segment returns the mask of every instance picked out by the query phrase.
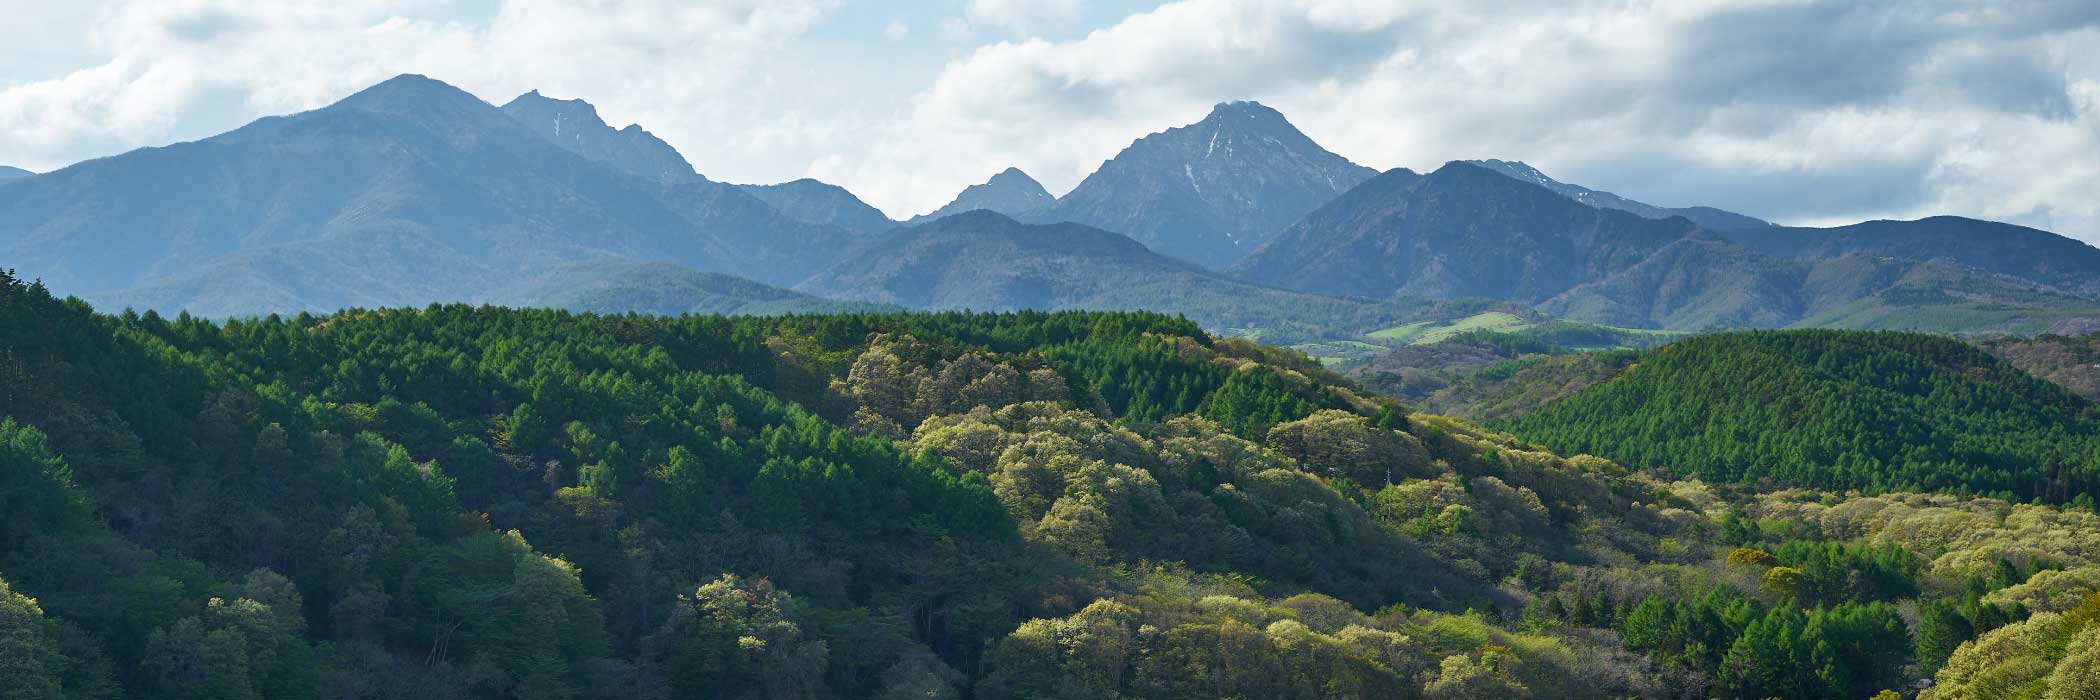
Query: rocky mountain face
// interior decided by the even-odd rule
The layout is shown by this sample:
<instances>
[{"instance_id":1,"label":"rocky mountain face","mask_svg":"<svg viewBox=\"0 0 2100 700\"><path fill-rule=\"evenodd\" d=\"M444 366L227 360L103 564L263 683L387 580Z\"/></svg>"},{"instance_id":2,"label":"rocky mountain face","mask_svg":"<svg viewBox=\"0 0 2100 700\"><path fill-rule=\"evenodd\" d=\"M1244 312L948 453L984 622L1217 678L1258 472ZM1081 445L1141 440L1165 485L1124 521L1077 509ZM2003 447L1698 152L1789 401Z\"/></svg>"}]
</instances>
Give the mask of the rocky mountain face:
<instances>
[{"instance_id":1,"label":"rocky mountain face","mask_svg":"<svg viewBox=\"0 0 2100 700\"><path fill-rule=\"evenodd\" d=\"M1070 221L1125 234L1156 251L1215 269L1226 268L1311 211L1376 174L1374 170L1356 164L1319 146L1273 109L1254 102L1221 103L1202 121L1140 138L1048 208L1024 216L1034 222Z\"/></svg>"},{"instance_id":2,"label":"rocky mountain face","mask_svg":"<svg viewBox=\"0 0 2100 700\"><path fill-rule=\"evenodd\" d=\"M906 223L917 224L964 212L983 209L1014 217L1020 217L1053 204L1056 199L1038 182L1021 170L1009 167L983 183L967 187L953 200L933 212L912 218Z\"/></svg>"},{"instance_id":3,"label":"rocky mountain face","mask_svg":"<svg viewBox=\"0 0 2100 700\"><path fill-rule=\"evenodd\" d=\"M783 183L768 185L737 185L741 189L771 206L783 214L802 222L821 225L833 225L857 234L868 234L884 231L897 225L879 210L867 204L845 188L813 179L805 178Z\"/></svg>"},{"instance_id":4,"label":"rocky mountain face","mask_svg":"<svg viewBox=\"0 0 2100 700\"><path fill-rule=\"evenodd\" d=\"M582 156L636 175L668 183L689 181L699 177L690 163L672 147L638 125L631 125L616 131L602 120L593 105L580 99L561 100L545 97L535 90L519 96L501 108L503 112L548 140Z\"/></svg>"}]
</instances>

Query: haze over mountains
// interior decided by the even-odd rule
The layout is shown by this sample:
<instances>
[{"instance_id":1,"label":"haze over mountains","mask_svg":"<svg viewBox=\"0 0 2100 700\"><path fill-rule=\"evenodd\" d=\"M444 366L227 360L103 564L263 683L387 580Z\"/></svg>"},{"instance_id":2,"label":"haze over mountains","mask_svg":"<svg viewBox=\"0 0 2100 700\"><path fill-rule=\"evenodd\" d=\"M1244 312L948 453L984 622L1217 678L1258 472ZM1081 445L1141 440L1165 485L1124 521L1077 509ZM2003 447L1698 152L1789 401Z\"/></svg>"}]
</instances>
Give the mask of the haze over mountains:
<instances>
[{"instance_id":1,"label":"haze over mountains","mask_svg":"<svg viewBox=\"0 0 2100 700\"><path fill-rule=\"evenodd\" d=\"M10 166L0 166L0 182L32 176L33 172Z\"/></svg>"},{"instance_id":2,"label":"haze over mountains","mask_svg":"<svg viewBox=\"0 0 2100 700\"><path fill-rule=\"evenodd\" d=\"M2064 237L2022 227L1950 217L1911 222L1875 222L1830 230L1764 226L1715 230L1675 214L1663 219L1633 214L1623 199L1608 200L1621 206L1594 205L1531 178L1506 177L1506 169L1455 161L1426 176L1402 169L1385 173L1318 209L1233 269L1251 281L1320 293L1396 299L1483 296L1516 301L1568 318L1631 327L1689 329L1807 325L1964 331L2031 331L2090 325L2100 318L2090 295L2100 251Z\"/></svg>"},{"instance_id":3,"label":"haze over mountains","mask_svg":"<svg viewBox=\"0 0 2100 700\"><path fill-rule=\"evenodd\" d=\"M485 301L498 305L523 308L554 308L593 313L637 313L666 316L683 314L772 315L791 313L837 313L895 311L900 307L877 303L835 301L766 285L730 275L697 271L680 265L619 258L599 258L556 267L491 293Z\"/></svg>"},{"instance_id":4,"label":"haze over mountains","mask_svg":"<svg viewBox=\"0 0 2100 700\"><path fill-rule=\"evenodd\" d=\"M1314 337L1322 327L1376 327L1396 321L1395 311L1367 301L1289 291L1247 283L1150 250L1128 237L1075 223L1027 224L989 210L975 210L863 240L835 265L795 287L798 292L937 310L964 309L984 311L1093 309L1098 310L1139 310L1169 308L1211 328L1257 328L1291 337Z\"/></svg>"},{"instance_id":5,"label":"haze over mountains","mask_svg":"<svg viewBox=\"0 0 2100 700\"><path fill-rule=\"evenodd\" d=\"M2100 326L2100 249L2041 230L1951 217L1817 229L1779 227L1751 216L1704 207L1662 207L1555 180L1519 160L1454 161L1425 174L1399 168L1381 174L1321 147L1274 110L1254 102L1223 102L1201 121L1139 138L1061 198L1013 167L965 190L940 210L899 223L843 188L812 179L740 186L713 181L640 125L608 126L590 103L527 92L499 108L434 79L402 75L312 112L269 118L212 138L90 161L44 175L0 169L0 261L57 289L101 305L220 316L461 301L658 312L768 312L828 304L806 294L918 308L1143 308L1187 315L1209 326L1354 338L1432 299L1492 297L1575 320L1642 328L1826 326L2020 332Z\"/></svg>"},{"instance_id":6,"label":"haze over mountains","mask_svg":"<svg viewBox=\"0 0 2100 700\"><path fill-rule=\"evenodd\" d=\"M822 264L848 232L792 220L739 189L698 178L666 178L665 154L642 159L646 149L613 146L661 143L637 129L614 132L576 105L540 105L540 130L445 83L404 75L312 112L270 118L204 141L135 151L11 183L0 196L0 258L57 289L109 305L220 315L478 300L497 288L566 263L611 256L669 262L704 270L729 271L763 282L792 283ZM573 135L559 142L541 132ZM630 171L647 162L646 177Z\"/></svg>"},{"instance_id":7,"label":"haze over mountains","mask_svg":"<svg viewBox=\"0 0 2100 700\"><path fill-rule=\"evenodd\" d=\"M789 217L806 223L837 226L854 233L865 234L883 231L898 225L879 210L865 203L845 188L808 178L771 185L746 184L739 187Z\"/></svg>"},{"instance_id":8,"label":"haze over mountains","mask_svg":"<svg viewBox=\"0 0 2100 700\"><path fill-rule=\"evenodd\" d=\"M1468 163L1452 163L1425 176L1401 168L1383 174L1316 210L1234 268L1250 279L1312 291L1377 298L1486 296L1535 303L1633 264L1658 247L1697 230L1690 221L1648 219L1613 210L1592 208L1553 192Z\"/></svg>"}]
</instances>

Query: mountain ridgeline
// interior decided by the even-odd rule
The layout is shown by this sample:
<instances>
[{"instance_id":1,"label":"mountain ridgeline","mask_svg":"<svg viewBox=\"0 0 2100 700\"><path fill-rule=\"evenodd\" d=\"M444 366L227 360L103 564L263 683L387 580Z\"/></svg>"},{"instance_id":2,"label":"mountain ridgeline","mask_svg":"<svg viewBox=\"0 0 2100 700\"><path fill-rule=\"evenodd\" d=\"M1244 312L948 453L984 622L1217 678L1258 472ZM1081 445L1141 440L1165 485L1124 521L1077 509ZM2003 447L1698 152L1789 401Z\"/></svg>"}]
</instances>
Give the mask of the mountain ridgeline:
<instances>
[{"instance_id":1,"label":"mountain ridgeline","mask_svg":"<svg viewBox=\"0 0 2100 700\"><path fill-rule=\"evenodd\" d=\"M898 225L879 210L865 203L845 188L808 178L783 183L767 185L740 185L742 189L790 218L810 224L835 226L856 234L870 234L887 230Z\"/></svg>"},{"instance_id":2,"label":"mountain ridgeline","mask_svg":"<svg viewBox=\"0 0 2100 700\"><path fill-rule=\"evenodd\" d=\"M1393 299L1485 296L1525 303L1555 316L1616 326L1699 330L1748 327L1824 326L1978 333L2080 329L2100 322L2100 304L2092 297L2089 269L2100 270L2100 249L2035 229L1949 217L1910 222L1874 222L1832 230L1765 226L1715 230L1678 215L1656 219L1613 206L1594 205L1535 181L1471 163L1455 161L1425 176L1401 168L1382 174L1313 212L1233 268L1236 274L1264 284L1319 293Z\"/></svg>"},{"instance_id":3,"label":"mountain ridgeline","mask_svg":"<svg viewBox=\"0 0 2100 700\"><path fill-rule=\"evenodd\" d=\"M1275 110L1255 102L1222 102L1200 121L1139 138L1060 198L1014 167L966 189L940 210L899 223L842 187L808 178L775 184L730 185L704 177L677 150L638 125L612 128L589 103L528 92L498 107L430 78L402 75L315 111L265 119L208 139L89 161L46 174L0 173L0 259L58 291L101 305L226 317L286 312L563 298L565 307L619 311L604 300L635 300L633 310L770 308L771 291L735 303L702 290L789 288L852 295L851 301L988 308L1140 308L1187 315L1218 329L1270 338L1356 342L1439 301L1484 297L1576 321L1633 329L1843 327L1985 334L2078 333L2100 328L2100 249L2041 230L1951 217L1797 229L1707 207L1662 207L1555 180L1522 161L1453 162L1426 174L1399 168L1380 174L1321 147ZM913 248L906 240L954 235L952 227L888 236L898 226L929 226L982 209L1031 225L1069 224L1086 256L1055 253L1070 270L1045 269L1040 235L972 250L1018 255L932 260L941 273L897 270L893 262L848 257ZM1185 292L1137 283L1152 270L1193 285ZM518 290L558 288L565 273L592 299ZM706 274L742 277L756 285L687 283ZM938 294L897 285L951 275ZM621 268L648 272L629 281L603 272ZM903 276L886 282L867 277L882 268ZM969 219L976 228L1035 232ZM1101 244L1102 236L1128 237L1135 245Z\"/></svg>"},{"instance_id":4,"label":"mountain ridgeline","mask_svg":"<svg viewBox=\"0 0 2100 700\"><path fill-rule=\"evenodd\" d=\"M671 146L634 123L616 131L603 121L593 105L578 99L555 99L546 97L534 90L518 97L500 108L503 112L552 142L587 158L645 178L671 183L690 181L699 177L690 163Z\"/></svg>"},{"instance_id":5,"label":"mountain ridgeline","mask_svg":"<svg viewBox=\"0 0 2100 700\"><path fill-rule=\"evenodd\" d=\"M1253 280L1310 291L1378 298L1494 297L1534 304L1632 265L1659 247L1699 230L1686 220L1653 220L1621 212L1587 206L1551 191L1471 164L1451 163L1425 176L1403 169L1386 172L1308 215L1234 269Z\"/></svg>"},{"instance_id":6,"label":"mountain ridgeline","mask_svg":"<svg viewBox=\"0 0 2100 700\"><path fill-rule=\"evenodd\" d=\"M618 258L599 258L557 267L495 291L479 301L502 306L522 308L546 308L613 315L633 313L669 316L688 314L762 315L896 311L899 307L876 303L840 301L808 295L724 274L701 272L677 265Z\"/></svg>"},{"instance_id":7,"label":"mountain ridgeline","mask_svg":"<svg viewBox=\"0 0 2100 700\"><path fill-rule=\"evenodd\" d=\"M953 200L934 211L908 220L908 224L918 224L970 211L982 209L1017 218L1050 206L1056 199L1038 182L1017 168L1008 168L983 183L967 187Z\"/></svg>"},{"instance_id":8,"label":"mountain ridgeline","mask_svg":"<svg viewBox=\"0 0 2100 700\"><path fill-rule=\"evenodd\" d=\"M1320 147L1272 108L1252 102L1222 103L1200 122L1140 138L1047 208L1023 217L1033 221L1070 221L1124 234L1161 253L1217 269L1229 266L1301 217L1377 173Z\"/></svg>"},{"instance_id":9,"label":"mountain ridgeline","mask_svg":"<svg viewBox=\"0 0 2100 700\"><path fill-rule=\"evenodd\" d=\"M1916 221L1873 221L1831 228L1783 228L1723 231L1723 235L1748 249L1783 259L1811 261L1837 258L1855 254L1948 262L1984 274L2002 275L2088 296L2100 293L2100 250L2079 241L2028 227L1942 215Z\"/></svg>"},{"instance_id":10,"label":"mountain ridgeline","mask_svg":"<svg viewBox=\"0 0 2100 700\"><path fill-rule=\"evenodd\" d=\"M1075 223L1027 224L987 210L977 210L859 240L837 264L794 287L798 291L819 296L937 310L1167 310L1184 315L1211 329L1261 328L1276 339L1314 338L1332 328L1376 328L1396 320L1394 310L1369 302L1265 287L1237 280L1152 251L1127 237Z\"/></svg>"},{"instance_id":11,"label":"mountain ridgeline","mask_svg":"<svg viewBox=\"0 0 2100 700\"><path fill-rule=\"evenodd\" d=\"M1624 211L1652 219L1663 219L1681 217L1707 228L1716 230L1755 229L1773 226L1769 222L1733 212L1703 206L1678 208L1660 207L1628 199L1615 194L1555 180L1525 162L1490 159L1470 162L1520 180L1540 185L1564 196L1592 207Z\"/></svg>"},{"instance_id":12,"label":"mountain ridgeline","mask_svg":"<svg viewBox=\"0 0 2100 700\"><path fill-rule=\"evenodd\" d=\"M796 222L739 189L703 180L637 176L607 143L660 143L636 130L613 132L585 108L558 110L541 127L577 136L557 143L480 99L434 80L404 75L312 112L265 119L211 139L97 159L0 188L0 258L57 289L108 305L218 316L479 299L519 278L595 257L625 257L743 275L762 282L793 283L828 261L850 234L838 228Z\"/></svg>"}]
</instances>

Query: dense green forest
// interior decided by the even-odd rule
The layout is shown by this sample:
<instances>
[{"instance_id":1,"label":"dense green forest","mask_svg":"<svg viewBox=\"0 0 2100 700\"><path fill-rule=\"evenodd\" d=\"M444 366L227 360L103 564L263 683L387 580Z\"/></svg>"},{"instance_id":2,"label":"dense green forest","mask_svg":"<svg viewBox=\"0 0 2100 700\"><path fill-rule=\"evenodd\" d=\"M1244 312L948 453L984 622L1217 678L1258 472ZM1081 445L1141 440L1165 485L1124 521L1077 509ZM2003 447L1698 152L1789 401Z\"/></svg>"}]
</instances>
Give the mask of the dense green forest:
<instances>
[{"instance_id":1,"label":"dense green forest","mask_svg":"<svg viewBox=\"0 0 2100 700\"><path fill-rule=\"evenodd\" d=\"M2100 408L2056 384L2039 380L1967 343L1944 337L1911 333L1807 330L1726 333L1683 340L1642 356L1633 366L1610 380L1499 425L1564 454L1595 453L1636 467L1657 468L1713 481L1780 484L1838 490L1938 490L2091 505L2100 492Z\"/></svg>"},{"instance_id":2,"label":"dense green forest","mask_svg":"<svg viewBox=\"0 0 2100 700\"><path fill-rule=\"evenodd\" d=\"M104 313L10 276L0 278L0 698L1674 698L1861 698L1938 674L1941 697L2076 698L2100 648L2091 624L2100 577L2100 524L2090 511L1945 495L1766 494L1665 478L1590 456L1565 458L1455 420L1406 410L1290 351L1210 336L1186 320L1144 313L878 314L757 318L612 316L452 306L231 321ZM1974 423L1964 429L2026 436L2024 424Z\"/></svg>"}]
</instances>

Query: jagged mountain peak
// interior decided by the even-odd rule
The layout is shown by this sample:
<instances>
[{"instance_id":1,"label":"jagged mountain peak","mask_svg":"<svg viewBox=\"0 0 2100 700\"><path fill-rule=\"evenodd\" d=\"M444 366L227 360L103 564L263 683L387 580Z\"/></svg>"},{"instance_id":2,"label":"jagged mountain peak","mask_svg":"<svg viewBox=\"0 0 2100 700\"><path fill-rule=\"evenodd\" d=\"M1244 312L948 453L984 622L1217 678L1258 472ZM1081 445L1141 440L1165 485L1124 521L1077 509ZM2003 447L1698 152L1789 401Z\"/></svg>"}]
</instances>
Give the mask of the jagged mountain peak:
<instances>
[{"instance_id":1,"label":"jagged mountain peak","mask_svg":"<svg viewBox=\"0 0 2100 700\"><path fill-rule=\"evenodd\" d=\"M1288 126L1288 121L1280 111L1256 101L1247 100L1221 102L1215 105L1207 116L1205 122L1234 119L1260 122L1281 123Z\"/></svg>"},{"instance_id":2,"label":"jagged mountain peak","mask_svg":"<svg viewBox=\"0 0 2100 700\"><path fill-rule=\"evenodd\" d=\"M1378 173L1325 149L1290 123L1280 112L1255 102L1230 102L1218 104L1203 120L1142 137L1118 154L1035 220L1072 221L1124 233L1158 251L1215 268L1228 266L1302 216Z\"/></svg>"},{"instance_id":3,"label":"jagged mountain peak","mask_svg":"<svg viewBox=\"0 0 2100 700\"><path fill-rule=\"evenodd\" d=\"M533 89L515 98L503 107L506 111L528 109L536 109L559 113L580 119L586 119L601 126L607 126L598 113L595 106L579 97L566 99L549 97L543 94L538 89Z\"/></svg>"},{"instance_id":4,"label":"jagged mountain peak","mask_svg":"<svg viewBox=\"0 0 2100 700\"><path fill-rule=\"evenodd\" d=\"M664 182L682 182L700 179L694 169L676 149L635 123L616 130L605 122L592 104L580 99L559 99L547 97L534 88L501 107L504 113L561 146L588 158L612 165L633 174Z\"/></svg>"}]
</instances>

